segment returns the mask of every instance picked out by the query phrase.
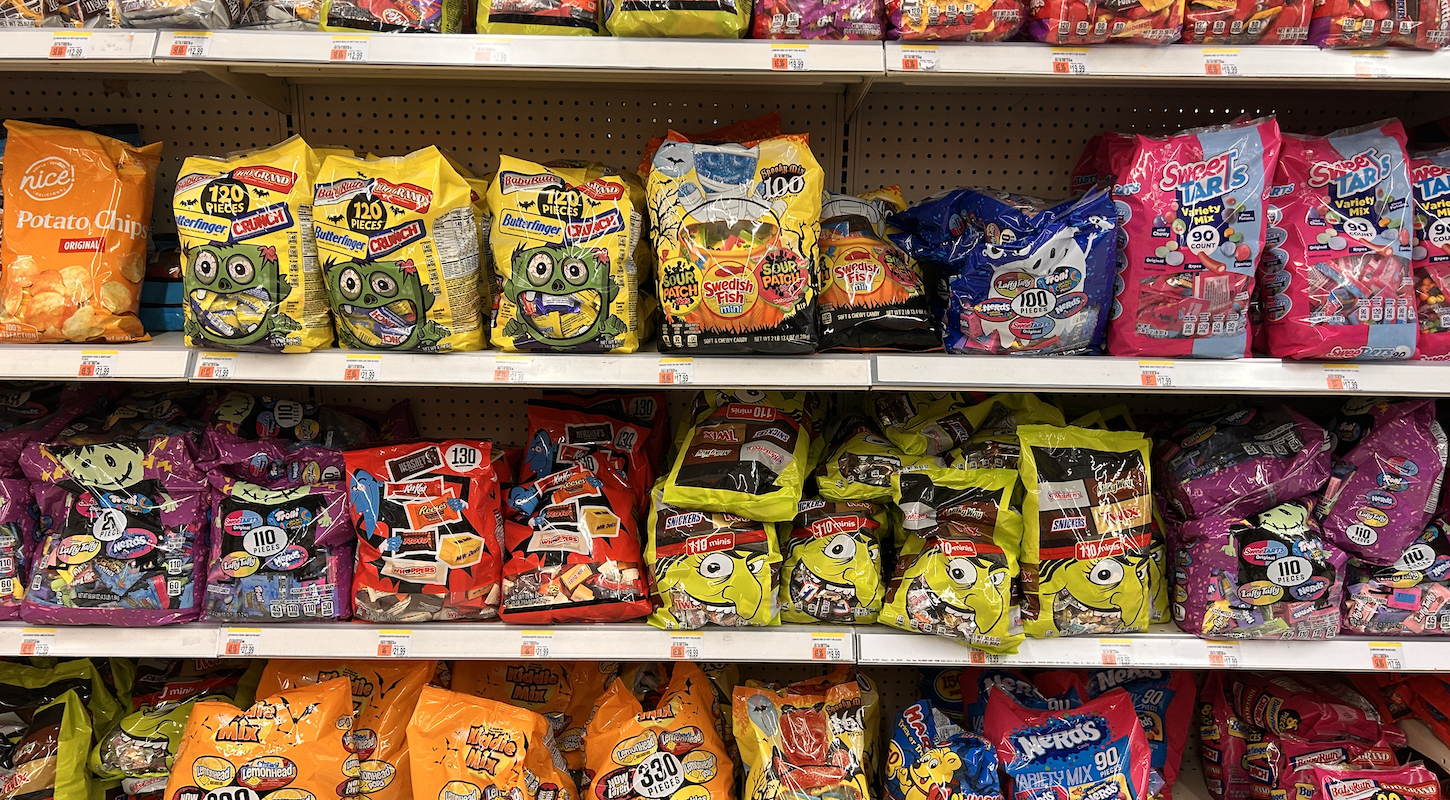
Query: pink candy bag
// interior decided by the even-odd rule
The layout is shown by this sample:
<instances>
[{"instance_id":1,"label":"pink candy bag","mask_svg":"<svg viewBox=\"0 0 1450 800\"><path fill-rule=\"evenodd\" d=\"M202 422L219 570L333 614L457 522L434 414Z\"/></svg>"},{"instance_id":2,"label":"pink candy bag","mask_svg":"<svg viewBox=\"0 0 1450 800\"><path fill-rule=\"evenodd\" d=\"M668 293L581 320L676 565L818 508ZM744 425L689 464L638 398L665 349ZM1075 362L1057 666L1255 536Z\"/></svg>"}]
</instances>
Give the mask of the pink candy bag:
<instances>
[{"instance_id":1,"label":"pink candy bag","mask_svg":"<svg viewBox=\"0 0 1450 800\"><path fill-rule=\"evenodd\" d=\"M1313 768L1313 781L1318 787L1317 800L1379 800L1383 798L1401 798L1405 800L1441 800L1440 784L1434 773L1420 763L1394 769L1341 769L1319 766Z\"/></svg>"},{"instance_id":2,"label":"pink candy bag","mask_svg":"<svg viewBox=\"0 0 1450 800\"><path fill-rule=\"evenodd\" d=\"M1436 152L1415 154L1410 160L1410 176L1414 202L1414 237L1412 243L1412 261L1419 322L1416 358L1424 360L1450 360L1450 147Z\"/></svg>"},{"instance_id":3,"label":"pink candy bag","mask_svg":"<svg viewBox=\"0 0 1450 800\"><path fill-rule=\"evenodd\" d=\"M1352 737L1374 742L1381 736L1381 725L1363 710L1306 686L1288 676L1253 673L1236 673L1225 679L1226 692L1237 714L1248 723L1278 736L1294 736L1306 741L1334 741Z\"/></svg>"},{"instance_id":4,"label":"pink candy bag","mask_svg":"<svg viewBox=\"0 0 1450 800\"><path fill-rule=\"evenodd\" d=\"M1274 117L1186 131L1166 138L1134 136L1131 149L1105 144L1109 170L1113 173L1120 226L1119 278L1108 330L1109 349L1115 355L1233 358L1250 356L1248 309L1255 269L1265 238L1264 221L1270 171L1279 153L1280 134Z\"/></svg>"},{"instance_id":5,"label":"pink candy bag","mask_svg":"<svg viewBox=\"0 0 1450 800\"><path fill-rule=\"evenodd\" d=\"M1270 351L1275 357L1303 359L1407 359L1415 352L1417 326L1410 267L1412 212L1404 128L1398 120L1335 132L1324 137L1286 136L1274 178L1269 211L1269 243L1260 275Z\"/></svg>"}]
</instances>

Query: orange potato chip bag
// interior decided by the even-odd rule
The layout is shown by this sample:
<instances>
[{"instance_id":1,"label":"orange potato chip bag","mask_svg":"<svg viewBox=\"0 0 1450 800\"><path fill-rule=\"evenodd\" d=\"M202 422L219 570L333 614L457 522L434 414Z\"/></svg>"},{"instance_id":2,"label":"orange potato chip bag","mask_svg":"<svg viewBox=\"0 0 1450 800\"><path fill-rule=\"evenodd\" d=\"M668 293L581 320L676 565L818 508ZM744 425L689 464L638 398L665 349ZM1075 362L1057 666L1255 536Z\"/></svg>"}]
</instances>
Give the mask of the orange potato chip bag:
<instances>
[{"instance_id":1,"label":"orange potato chip bag","mask_svg":"<svg viewBox=\"0 0 1450 800\"><path fill-rule=\"evenodd\" d=\"M456 691L511 704L539 713L549 720L554 741L570 770L582 770L585 765L585 727L613 672L613 666L605 662L530 662L460 661L454 664L452 688Z\"/></svg>"},{"instance_id":2,"label":"orange potato chip bag","mask_svg":"<svg viewBox=\"0 0 1450 800\"><path fill-rule=\"evenodd\" d=\"M315 685L341 677L350 681L354 719L353 729L342 739L348 755L342 771L358 783L358 792L374 800L409 800L411 791L406 727L413 714L421 689L435 676L435 661L371 661L367 660L329 661L272 659L267 662L258 686L258 695L269 695L303 686Z\"/></svg>"},{"instance_id":3,"label":"orange potato chip bag","mask_svg":"<svg viewBox=\"0 0 1450 800\"><path fill-rule=\"evenodd\" d=\"M2 193L7 199L0 263L0 342L123 342L149 339L137 315L141 282L144 276L155 178L162 146L159 142L139 148L90 132L8 120Z\"/></svg>"},{"instance_id":4,"label":"orange potato chip bag","mask_svg":"<svg viewBox=\"0 0 1450 800\"><path fill-rule=\"evenodd\" d=\"M184 729L164 796L165 800L197 800L229 794L233 797L316 798L337 797L351 780L343 773L348 754L343 738L351 729L353 721L349 681L343 677L317 685L288 690L261 700L244 710L228 702L204 700L196 703ZM236 787L234 792L224 792L229 787Z\"/></svg>"},{"instance_id":5,"label":"orange potato chip bag","mask_svg":"<svg viewBox=\"0 0 1450 800\"><path fill-rule=\"evenodd\" d=\"M579 800L561 756L554 745L548 721L534 712L496 701L425 686L407 731L410 749L413 795L416 800L481 800L498 796L512 800Z\"/></svg>"}]
</instances>

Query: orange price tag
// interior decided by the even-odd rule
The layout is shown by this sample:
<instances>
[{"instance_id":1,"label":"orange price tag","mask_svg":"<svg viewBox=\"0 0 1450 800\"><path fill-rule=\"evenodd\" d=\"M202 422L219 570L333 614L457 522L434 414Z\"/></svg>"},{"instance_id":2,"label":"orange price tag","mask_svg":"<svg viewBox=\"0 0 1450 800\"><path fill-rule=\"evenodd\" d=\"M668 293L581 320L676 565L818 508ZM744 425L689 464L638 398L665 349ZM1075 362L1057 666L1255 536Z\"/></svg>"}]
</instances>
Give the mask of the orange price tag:
<instances>
[{"instance_id":1,"label":"orange price tag","mask_svg":"<svg viewBox=\"0 0 1450 800\"><path fill-rule=\"evenodd\" d=\"M770 62L772 71L809 71L809 45L799 44L790 44L788 45L772 45Z\"/></svg>"}]
</instances>

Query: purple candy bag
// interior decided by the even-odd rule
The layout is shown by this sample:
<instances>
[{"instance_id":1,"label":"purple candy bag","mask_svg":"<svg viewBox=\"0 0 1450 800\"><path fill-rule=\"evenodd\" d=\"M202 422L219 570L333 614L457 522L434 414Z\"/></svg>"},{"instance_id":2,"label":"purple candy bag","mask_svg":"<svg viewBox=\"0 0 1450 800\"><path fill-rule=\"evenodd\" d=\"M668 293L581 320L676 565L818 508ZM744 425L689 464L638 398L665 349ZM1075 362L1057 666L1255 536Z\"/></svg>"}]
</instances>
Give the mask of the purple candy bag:
<instances>
[{"instance_id":1,"label":"purple candy bag","mask_svg":"<svg viewBox=\"0 0 1450 800\"><path fill-rule=\"evenodd\" d=\"M1156 469L1171 508L1181 519L1197 519L1212 516L1248 516L1317 491L1329 477L1334 440L1326 430L1281 403L1202 415L1188 421L1159 443L1155 453Z\"/></svg>"},{"instance_id":2,"label":"purple candy bag","mask_svg":"<svg viewBox=\"0 0 1450 800\"><path fill-rule=\"evenodd\" d=\"M1172 613L1181 630L1206 638L1246 639L1250 638L1323 639L1338 633L1347 554L1327 542L1313 518L1311 501L1283 503L1248 519L1214 516L1182 523L1174 531L1175 570Z\"/></svg>"},{"instance_id":3,"label":"purple candy bag","mask_svg":"<svg viewBox=\"0 0 1450 800\"><path fill-rule=\"evenodd\" d=\"M883 0L755 0L751 37L758 39L854 40L878 40L883 38L884 26Z\"/></svg>"},{"instance_id":4,"label":"purple candy bag","mask_svg":"<svg viewBox=\"0 0 1450 800\"><path fill-rule=\"evenodd\" d=\"M25 593L26 571L34 525L30 510L32 500L28 481L16 478L0 478L0 619L14 619L19 616L20 606Z\"/></svg>"},{"instance_id":5,"label":"purple candy bag","mask_svg":"<svg viewBox=\"0 0 1450 800\"><path fill-rule=\"evenodd\" d=\"M46 491L56 530L46 534L37 549L20 615L28 622L47 624L101 624L115 626L148 626L190 621L199 617L199 590L205 577L199 557L205 549L207 481L195 466L188 441L177 437L158 437L150 440L81 445L31 444L21 456L21 467L36 489Z\"/></svg>"},{"instance_id":6,"label":"purple candy bag","mask_svg":"<svg viewBox=\"0 0 1450 800\"><path fill-rule=\"evenodd\" d=\"M1369 564L1392 566L1412 542L1422 534L1438 503L1447 454L1447 438L1436 420L1433 400L1415 400L1392 404L1379 402L1368 410L1374 421L1371 431L1334 466L1330 480L1324 489L1324 505L1319 509L1324 533L1334 544Z\"/></svg>"},{"instance_id":7,"label":"purple candy bag","mask_svg":"<svg viewBox=\"0 0 1450 800\"><path fill-rule=\"evenodd\" d=\"M248 440L214 427L206 432L207 451L214 459L202 463L201 468L209 473L220 471L229 476L271 489L282 489L343 480L345 462L341 451L314 445L301 445L279 439Z\"/></svg>"}]
</instances>

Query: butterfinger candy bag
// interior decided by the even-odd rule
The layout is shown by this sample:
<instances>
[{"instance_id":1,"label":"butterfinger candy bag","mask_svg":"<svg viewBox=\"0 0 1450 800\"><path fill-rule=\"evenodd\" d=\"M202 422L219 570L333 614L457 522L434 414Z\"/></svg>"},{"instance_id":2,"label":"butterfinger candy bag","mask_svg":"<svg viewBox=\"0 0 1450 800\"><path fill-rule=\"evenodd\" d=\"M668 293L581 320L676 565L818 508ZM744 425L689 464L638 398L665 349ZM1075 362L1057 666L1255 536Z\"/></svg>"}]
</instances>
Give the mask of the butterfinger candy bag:
<instances>
[{"instance_id":1,"label":"butterfinger candy bag","mask_svg":"<svg viewBox=\"0 0 1450 800\"><path fill-rule=\"evenodd\" d=\"M1412 254L1415 286L1418 304L1419 332L1416 357L1423 360L1450 360L1450 229L1450 147L1436 152L1415 154L1410 160L1411 182L1415 204L1414 233Z\"/></svg>"},{"instance_id":2,"label":"butterfinger candy bag","mask_svg":"<svg viewBox=\"0 0 1450 800\"><path fill-rule=\"evenodd\" d=\"M1111 42L1151 45L1167 45L1179 40L1183 23L1184 3L1180 0L1143 0L1118 4L1099 3L1092 0L1030 0L1028 4L1029 15L1028 36L1037 41L1060 45L1097 44Z\"/></svg>"},{"instance_id":3,"label":"butterfinger candy bag","mask_svg":"<svg viewBox=\"0 0 1450 800\"><path fill-rule=\"evenodd\" d=\"M779 354L812 352L816 346L817 243L824 175L803 134L780 136L746 145L695 145L674 131L655 154L648 185L650 224L659 263L658 293L663 313L661 351L695 354Z\"/></svg>"},{"instance_id":4,"label":"butterfinger candy bag","mask_svg":"<svg viewBox=\"0 0 1450 800\"><path fill-rule=\"evenodd\" d=\"M498 480L493 471L490 442L474 440L448 440L435 443L401 444L346 452L348 492L353 525L358 534L357 558L352 587L354 612L359 619L376 622L472 619L495 619L500 600L502 527Z\"/></svg>"},{"instance_id":5,"label":"butterfinger candy bag","mask_svg":"<svg viewBox=\"0 0 1450 800\"><path fill-rule=\"evenodd\" d=\"M796 623L828 622L842 624L867 624L876 621L885 594L881 562L881 541L890 521L885 506L863 501L828 501L810 499L800 502L799 512L782 543L781 618L783 622Z\"/></svg>"},{"instance_id":6,"label":"butterfinger candy bag","mask_svg":"<svg viewBox=\"0 0 1450 800\"><path fill-rule=\"evenodd\" d=\"M635 250L644 223L630 194L638 190L613 169L549 167L504 155L487 197L491 219L490 245L501 291L492 321L492 344L508 351L634 352L643 336L640 315L639 281L648 266L635 263Z\"/></svg>"},{"instance_id":7,"label":"butterfinger candy bag","mask_svg":"<svg viewBox=\"0 0 1450 800\"><path fill-rule=\"evenodd\" d=\"M904 709L892 729L887 755L885 790L890 800L907 800L924 797L972 797L984 800L1001 800L995 747L979 734L964 730L929 700L921 700Z\"/></svg>"},{"instance_id":8,"label":"butterfinger candy bag","mask_svg":"<svg viewBox=\"0 0 1450 800\"><path fill-rule=\"evenodd\" d=\"M886 38L894 40L925 40L987 42L1005 41L1014 37L1021 29L1026 17L1024 3L1020 0L971 0L960 4L935 0L886 0L886 9L889 26Z\"/></svg>"},{"instance_id":9,"label":"butterfinger candy bag","mask_svg":"<svg viewBox=\"0 0 1450 800\"><path fill-rule=\"evenodd\" d=\"M537 713L500 702L428 686L424 688L407 731L411 760L413 797L421 798L455 798L465 800L503 796L517 800L578 800L578 796L551 735L548 721Z\"/></svg>"},{"instance_id":10,"label":"butterfinger candy bag","mask_svg":"<svg viewBox=\"0 0 1450 800\"><path fill-rule=\"evenodd\" d=\"M799 799L826 797L842 800L867 800L871 778L865 768L864 706L859 685L854 681L830 684L794 684L783 689L754 685L736 687L733 696L733 722L735 735L747 773L741 797L753 800L782 797Z\"/></svg>"},{"instance_id":11,"label":"butterfinger candy bag","mask_svg":"<svg viewBox=\"0 0 1450 800\"><path fill-rule=\"evenodd\" d=\"M137 315L141 282L144 277L155 177L162 147L159 142L139 148L95 133L10 120L5 123L8 134L2 193L8 200L0 243L0 342L140 341L148 338Z\"/></svg>"},{"instance_id":12,"label":"butterfinger candy bag","mask_svg":"<svg viewBox=\"0 0 1450 800\"><path fill-rule=\"evenodd\" d=\"M537 712L547 718L555 742L570 770L584 770L586 726L615 671L603 662L504 662L460 660L454 664L452 690L506 703Z\"/></svg>"},{"instance_id":13,"label":"butterfinger candy bag","mask_svg":"<svg viewBox=\"0 0 1450 800\"><path fill-rule=\"evenodd\" d=\"M586 795L597 800L730 800L734 795L734 765L715 726L714 698L708 679L698 666L688 660L671 663L669 681L643 703L631 690L630 682L623 677L613 679L601 697L596 699L586 738L587 777Z\"/></svg>"},{"instance_id":14,"label":"butterfinger candy bag","mask_svg":"<svg viewBox=\"0 0 1450 800\"><path fill-rule=\"evenodd\" d=\"M1346 582L1348 594L1345 600L1343 626L1345 630L1364 635L1414 636L1441 635L1450 624L1450 532L1444 519L1436 519L1429 523L1419 538L1391 566L1376 566L1350 560Z\"/></svg>"},{"instance_id":15,"label":"butterfinger candy bag","mask_svg":"<svg viewBox=\"0 0 1450 800\"><path fill-rule=\"evenodd\" d=\"M1022 639L1020 611L1013 599L1012 580L1017 573L1022 534L1022 516L1010 507L1018 475L1012 470L960 470L932 468L920 472L900 474L893 479L895 501L908 537L899 555L879 621L896 628L946 636L993 653L1014 653Z\"/></svg>"},{"instance_id":16,"label":"butterfinger candy bag","mask_svg":"<svg viewBox=\"0 0 1450 800\"><path fill-rule=\"evenodd\" d=\"M990 691L984 726L984 736L995 745L1002 770L1008 777L1010 796L1022 800L1039 797L1078 798L1085 800L1138 800L1149 797L1150 750L1130 696L1122 690L1112 690L1072 710L1046 711L1025 708L1000 689Z\"/></svg>"},{"instance_id":17,"label":"butterfinger candy bag","mask_svg":"<svg viewBox=\"0 0 1450 800\"><path fill-rule=\"evenodd\" d=\"M353 349L436 352L479 350L484 346L480 312L478 235L468 184L434 146L400 157L371 160L335 155L325 158L315 180L313 215L315 235L341 345Z\"/></svg>"},{"instance_id":18,"label":"butterfinger candy bag","mask_svg":"<svg viewBox=\"0 0 1450 800\"><path fill-rule=\"evenodd\" d=\"M1179 774L1195 709L1195 683L1193 673L1186 670L1124 669L1092 670L1089 680L1089 692L1094 698L1120 688L1128 693L1131 698L1150 750L1152 767L1166 783L1162 796L1171 800L1171 790Z\"/></svg>"},{"instance_id":19,"label":"butterfinger candy bag","mask_svg":"<svg viewBox=\"0 0 1450 800\"><path fill-rule=\"evenodd\" d=\"M434 661L338 661L326 662L271 659L262 674L257 694L271 696L313 685L324 685L340 677L349 680L354 720L351 729L343 735L343 745L349 754L342 770L356 782L357 793L379 800L411 800L410 763L406 730L423 688L434 675Z\"/></svg>"},{"instance_id":20,"label":"butterfinger candy bag","mask_svg":"<svg viewBox=\"0 0 1450 800\"><path fill-rule=\"evenodd\" d=\"M348 774L350 757L346 738L353 725L353 705L348 679L340 677L317 685L294 688L260 700L244 710L224 701L198 701L187 721L164 796L165 800L194 800L216 791L238 786L247 796L289 790L283 797L329 797L357 793L341 791L360 782Z\"/></svg>"},{"instance_id":21,"label":"butterfinger candy bag","mask_svg":"<svg viewBox=\"0 0 1450 800\"><path fill-rule=\"evenodd\" d=\"M768 522L787 522L795 516L803 490L811 446L810 432L789 410L762 403L727 402L702 412L688 431L664 485L663 500L672 505L704 511L722 511Z\"/></svg>"},{"instance_id":22,"label":"butterfinger candy bag","mask_svg":"<svg viewBox=\"0 0 1450 800\"><path fill-rule=\"evenodd\" d=\"M1137 433L1039 425L1019 426L1021 478L1026 491L1023 506L1022 582L1024 627L1029 636L1100 634L1145 630L1152 611L1148 583L1152 520L1152 502L1148 463L1149 442Z\"/></svg>"},{"instance_id":23,"label":"butterfinger candy bag","mask_svg":"<svg viewBox=\"0 0 1450 800\"><path fill-rule=\"evenodd\" d=\"M1411 271L1413 208L1403 126L1397 120L1337 131L1322 137L1285 135L1274 178L1273 201L1267 210L1270 240L1283 242L1267 251L1259 278L1271 354L1277 357L1378 360L1410 358L1416 347L1417 318Z\"/></svg>"},{"instance_id":24,"label":"butterfinger candy bag","mask_svg":"<svg viewBox=\"0 0 1450 800\"><path fill-rule=\"evenodd\" d=\"M889 440L908 455L939 455L967 442L992 409L988 403L971 405L966 397L956 392L935 393L915 392L878 392L867 395L867 407Z\"/></svg>"},{"instance_id":25,"label":"butterfinger candy bag","mask_svg":"<svg viewBox=\"0 0 1450 800\"><path fill-rule=\"evenodd\" d=\"M1110 162L1123 237L1119 289L1108 331L1109 349L1116 355L1228 358L1249 357L1251 344L1247 311L1257 264L1265 242L1265 205L1270 195L1270 176L1281 146L1277 120L1266 118L1186 131L1169 137L1135 136L1132 148L1114 150Z\"/></svg>"}]
</instances>

